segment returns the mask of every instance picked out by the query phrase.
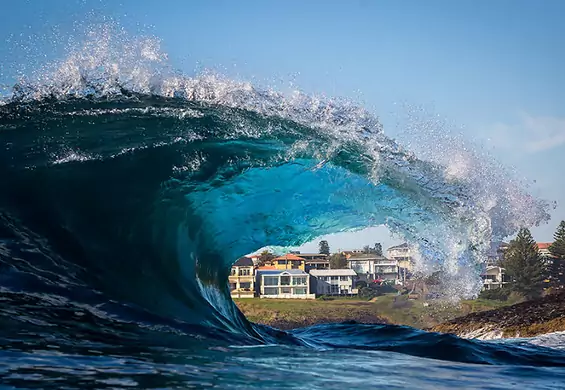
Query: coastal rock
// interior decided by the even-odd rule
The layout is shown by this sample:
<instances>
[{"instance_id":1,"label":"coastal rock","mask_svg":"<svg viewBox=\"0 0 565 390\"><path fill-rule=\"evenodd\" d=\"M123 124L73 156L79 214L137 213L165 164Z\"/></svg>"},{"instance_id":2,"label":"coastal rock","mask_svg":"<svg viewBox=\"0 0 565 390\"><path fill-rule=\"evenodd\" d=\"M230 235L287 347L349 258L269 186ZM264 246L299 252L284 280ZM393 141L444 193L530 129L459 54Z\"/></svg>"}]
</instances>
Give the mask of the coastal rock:
<instances>
[{"instance_id":1,"label":"coastal rock","mask_svg":"<svg viewBox=\"0 0 565 390\"><path fill-rule=\"evenodd\" d=\"M546 297L509 306L498 309L474 313L445 322L432 328L431 331L445 333L455 334L461 337L468 338L489 339L500 338L531 337L552 332L565 331L565 291L557 294L553 294Z\"/></svg>"}]
</instances>

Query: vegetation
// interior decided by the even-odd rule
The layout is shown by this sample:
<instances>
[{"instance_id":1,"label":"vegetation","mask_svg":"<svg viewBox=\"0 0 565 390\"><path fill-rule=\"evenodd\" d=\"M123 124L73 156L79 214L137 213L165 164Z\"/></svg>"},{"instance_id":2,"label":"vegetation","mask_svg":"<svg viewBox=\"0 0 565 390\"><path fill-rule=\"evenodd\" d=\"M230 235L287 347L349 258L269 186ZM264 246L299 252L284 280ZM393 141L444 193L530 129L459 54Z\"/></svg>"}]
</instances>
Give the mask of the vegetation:
<instances>
[{"instance_id":1,"label":"vegetation","mask_svg":"<svg viewBox=\"0 0 565 390\"><path fill-rule=\"evenodd\" d=\"M328 242L325 240L323 240L319 242L319 253L321 254L330 255L330 248Z\"/></svg>"},{"instance_id":2,"label":"vegetation","mask_svg":"<svg viewBox=\"0 0 565 390\"><path fill-rule=\"evenodd\" d=\"M369 245L365 245L363 248L364 253L367 254L374 254L378 256L382 256L383 254L382 247L381 243L378 243L378 242L374 244L374 247L370 247Z\"/></svg>"},{"instance_id":3,"label":"vegetation","mask_svg":"<svg viewBox=\"0 0 565 390\"><path fill-rule=\"evenodd\" d=\"M554 235L554 241L549 248L550 253L555 257L552 261L549 268L549 278L552 289L565 288L565 221L561 221Z\"/></svg>"},{"instance_id":4,"label":"vegetation","mask_svg":"<svg viewBox=\"0 0 565 390\"><path fill-rule=\"evenodd\" d=\"M340 253L336 253L331 255L329 261L331 270L332 269L340 269L347 268L347 261L346 256Z\"/></svg>"},{"instance_id":5,"label":"vegetation","mask_svg":"<svg viewBox=\"0 0 565 390\"><path fill-rule=\"evenodd\" d=\"M275 256L271 253L268 251L266 250L261 253L259 258L258 260L258 264L259 266L263 266L267 263L274 259L277 256Z\"/></svg>"},{"instance_id":6,"label":"vegetation","mask_svg":"<svg viewBox=\"0 0 565 390\"><path fill-rule=\"evenodd\" d=\"M532 299L540 296L542 292L542 286L545 271L543 262L539 254L537 245L528 229L522 228L515 239L511 241L505 256L503 264L507 274L510 278L511 283L510 288L528 299Z\"/></svg>"},{"instance_id":7,"label":"vegetation","mask_svg":"<svg viewBox=\"0 0 565 390\"><path fill-rule=\"evenodd\" d=\"M504 306L506 302L481 300L465 301L456 306L433 302L426 303L420 300L409 300L407 295L385 294L368 300L357 297L348 298L336 297L321 297L315 300L291 300L254 298L250 299L235 299L236 304L249 320L283 329L289 329L323 323L354 321L365 323L389 323L409 326L426 329L454 318L474 312L488 310Z\"/></svg>"}]
</instances>

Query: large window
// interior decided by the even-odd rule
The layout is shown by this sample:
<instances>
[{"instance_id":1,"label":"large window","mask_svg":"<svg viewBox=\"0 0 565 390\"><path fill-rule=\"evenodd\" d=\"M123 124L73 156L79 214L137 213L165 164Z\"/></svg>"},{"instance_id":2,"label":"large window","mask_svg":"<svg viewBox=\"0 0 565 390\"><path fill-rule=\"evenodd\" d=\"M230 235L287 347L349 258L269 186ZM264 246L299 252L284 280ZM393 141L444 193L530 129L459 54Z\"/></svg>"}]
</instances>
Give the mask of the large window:
<instances>
[{"instance_id":1,"label":"large window","mask_svg":"<svg viewBox=\"0 0 565 390\"><path fill-rule=\"evenodd\" d=\"M264 294L267 295L278 295L278 288L269 287L265 287L264 290Z\"/></svg>"},{"instance_id":2,"label":"large window","mask_svg":"<svg viewBox=\"0 0 565 390\"><path fill-rule=\"evenodd\" d=\"M337 285L331 285L331 293L333 294L337 294L339 291L339 289Z\"/></svg>"},{"instance_id":3,"label":"large window","mask_svg":"<svg viewBox=\"0 0 565 390\"><path fill-rule=\"evenodd\" d=\"M289 287L282 287L281 290L282 294L291 294L291 288Z\"/></svg>"},{"instance_id":4,"label":"large window","mask_svg":"<svg viewBox=\"0 0 565 390\"><path fill-rule=\"evenodd\" d=\"M349 276L340 276L340 281L347 281L349 280Z\"/></svg>"},{"instance_id":5,"label":"large window","mask_svg":"<svg viewBox=\"0 0 565 390\"><path fill-rule=\"evenodd\" d=\"M298 277L294 276L292 284L295 285L306 285L306 277Z\"/></svg>"},{"instance_id":6,"label":"large window","mask_svg":"<svg viewBox=\"0 0 565 390\"><path fill-rule=\"evenodd\" d=\"M232 291L236 289L236 283L229 283L230 291Z\"/></svg>"},{"instance_id":7,"label":"large window","mask_svg":"<svg viewBox=\"0 0 565 390\"><path fill-rule=\"evenodd\" d=\"M251 282L243 282L245 283L240 283L240 289L250 289L251 287Z\"/></svg>"},{"instance_id":8,"label":"large window","mask_svg":"<svg viewBox=\"0 0 565 390\"><path fill-rule=\"evenodd\" d=\"M281 285L286 285L286 286L290 285L290 281L291 277L287 275L285 276L281 276Z\"/></svg>"},{"instance_id":9,"label":"large window","mask_svg":"<svg viewBox=\"0 0 565 390\"><path fill-rule=\"evenodd\" d=\"M239 276L249 276L250 274L250 269L248 268L240 268L239 271Z\"/></svg>"},{"instance_id":10,"label":"large window","mask_svg":"<svg viewBox=\"0 0 565 390\"><path fill-rule=\"evenodd\" d=\"M294 291L295 294L298 295L302 295L306 294L306 288L295 288Z\"/></svg>"},{"instance_id":11,"label":"large window","mask_svg":"<svg viewBox=\"0 0 565 390\"><path fill-rule=\"evenodd\" d=\"M277 286L279 281L279 278L276 276L264 276L264 285L267 286Z\"/></svg>"}]
</instances>

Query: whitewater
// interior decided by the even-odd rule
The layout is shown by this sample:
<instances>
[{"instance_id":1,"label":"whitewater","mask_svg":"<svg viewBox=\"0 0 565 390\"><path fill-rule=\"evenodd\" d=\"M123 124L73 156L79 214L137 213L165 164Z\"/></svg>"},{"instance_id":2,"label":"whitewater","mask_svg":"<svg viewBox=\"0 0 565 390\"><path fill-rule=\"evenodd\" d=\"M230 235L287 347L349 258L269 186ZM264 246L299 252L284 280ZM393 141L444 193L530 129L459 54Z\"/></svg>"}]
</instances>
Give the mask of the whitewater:
<instances>
[{"instance_id":1,"label":"whitewater","mask_svg":"<svg viewBox=\"0 0 565 390\"><path fill-rule=\"evenodd\" d=\"M530 195L526 186L492 158L466 147L447 151L438 145L420 156L387 137L377 117L352 102L298 93L286 94L210 73L190 77L173 70L157 39L131 36L111 26L94 27L89 36L63 58L22 77L0 104L0 370L1 383L8 388L342 388L346 386L357 388L563 388L565 360L563 336L505 341L468 340L394 325L328 324L286 332L248 322L231 300L227 280L231 264L241 256L265 246L293 247L327 234L383 225L419 247L418 271L429 274L440 269L448 275L441 288L451 300L476 296L481 287L480 268L491 240L506 237L520 228L548 221L549 204Z\"/></svg>"}]
</instances>

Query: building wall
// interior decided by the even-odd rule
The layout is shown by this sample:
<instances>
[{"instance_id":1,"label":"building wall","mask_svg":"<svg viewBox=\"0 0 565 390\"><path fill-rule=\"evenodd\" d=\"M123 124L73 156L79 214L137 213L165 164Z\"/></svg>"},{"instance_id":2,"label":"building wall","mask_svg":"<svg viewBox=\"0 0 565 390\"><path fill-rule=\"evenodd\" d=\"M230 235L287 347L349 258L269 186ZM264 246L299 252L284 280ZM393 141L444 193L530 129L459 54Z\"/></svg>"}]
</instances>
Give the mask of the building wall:
<instances>
[{"instance_id":1,"label":"building wall","mask_svg":"<svg viewBox=\"0 0 565 390\"><path fill-rule=\"evenodd\" d=\"M305 260L274 260L273 259L272 264L277 270L298 269L305 271Z\"/></svg>"},{"instance_id":2,"label":"building wall","mask_svg":"<svg viewBox=\"0 0 565 390\"><path fill-rule=\"evenodd\" d=\"M312 276L312 291L317 295L348 295L355 294L358 292L354 289L355 283L353 276L346 275L348 276Z\"/></svg>"},{"instance_id":3,"label":"building wall","mask_svg":"<svg viewBox=\"0 0 565 390\"><path fill-rule=\"evenodd\" d=\"M314 299L315 295L310 293L310 275L305 273L303 274L292 274L288 275L280 274L260 274L258 283L259 287L258 290L261 298L297 299Z\"/></svg>"},{"instance_id":4,"label":"building wall","mask_svg":"<svg viewBox=\"0 0 565 390\"><path fill-rule=\"evenodd\" d=\"M255 282L254 273L253 267L249 266L241 267L233 266L229 277L230 291L232 298L250 298L254 297L255 285L254 287Z\"/></svg>"}]
</instances>

